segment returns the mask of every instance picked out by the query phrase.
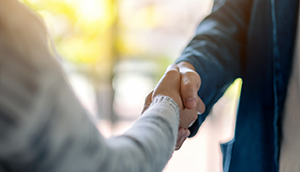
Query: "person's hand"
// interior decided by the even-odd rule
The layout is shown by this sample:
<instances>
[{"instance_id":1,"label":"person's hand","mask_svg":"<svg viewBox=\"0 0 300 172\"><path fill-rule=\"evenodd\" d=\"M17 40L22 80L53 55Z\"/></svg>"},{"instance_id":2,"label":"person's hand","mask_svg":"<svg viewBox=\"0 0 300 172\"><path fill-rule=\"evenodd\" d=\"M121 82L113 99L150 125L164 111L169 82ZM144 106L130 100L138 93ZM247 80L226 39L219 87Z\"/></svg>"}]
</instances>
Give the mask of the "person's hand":
<instances>
[{"instance_id":1,"label":"person's hand","mask_svg":"<svg viewBox=\"0 0 300 172\"><path fill-rule=\"evenodd\" d=\"M198 111L199 115L205 111L205 106L203 102L200 98L197 93L200 88L201 84L201 79L197 72L196 72L194 66L187 62L179 62L178 65L181 75L181 95L185 109L192 110L193 110L197 113Z\"/></svg>"},{"instance_id":2,"label":"person's hand","mask_svg":"<svg viewBox=\"0 0 300 172\"><path fill-rule=\"evenodd\" d=\"M183 104L182 99L180 93L181 80L181 76L177 65L170 65L167 69L164 75L159 82L154 90L148 94L145 101L144 108L142 113L147 109L155 98L159 98L161 96L168 96L172 98L177 104L180 110L180 113L183 109ZM179 128L177 138L175 150L178 150L186 139L190 134L190 131L186 128ZM191 123L194 119L194 117L191 118L187 115L183 116L180 116L180 124L183 120L186 123Z\"/></svg>"},{"instance_id":3,"label":"person's hand","mask_svg":"<svg viewBox=\"0 0 300 172\"><path fill-rule=\"evenodd\" d=\"M181 76L181 96L183 101L184 107L180 114L181 118L181 119L185 119L184 116L186 116L195 117L195 121L197 119L198 115L199 114L203 113L205 110L205 106L203 102L200 98L197 93L200 88L201 84L201 79L200 77L195 70L195 68L190 63L186 62L180 62L178 65L180 70ZM188 129L186 129L194 123L189 123L189 121L181 121L179 128L177 141L176 146L176 150L179 150L184 142L188 136L185 135ZM188 135L190 134L189 132Z\"/></svg>"},{"instance_id":4,"label":"person's hand","mask_svg":"<svg viewBox=\"0 0 300 172\"><path fill-rule=\"evenodd\" d=\"M178 66L173 64L173 65L168 66L165 73L158 83L153 91L152 96L152 100L153 100L162 96L167 96L173 99L177 104L180 110L180 112L183 108L183 104L180 93L180 85L181 79L179 70Z\"/></svg>"},{"instance_id":5,"label":"person's hand","mask_svg":"<svg viewBox=\"0 0 300 172\"><path fill-rule=\"evenodd\" d=\"M177 139L176 143L175 150L179 150L184 142L188 137L190 134L190 133L189 129L185 128L183 128L179 127L178 132Z\"/></svg>"},{"instance_id":6,"label":"person's hand","mask_svg":"<svg viewBox=\"0 0 300 172\"><path fill-rule=\"evenodd\" d=\"M190 64L186 62L182 62L178 64L180 72L180 93L183 105L183 107L181 111L180 112L180 122L179 127L187 129L197 118L199 114L203 113L205 110L205 106L203 102L199 97L197 93L199 89L201 84L201 80L199 75L196 72L193 66ZM148 107L151 103L150 101L149 104L145 103L145 108L149 108ZM174 84L173 87L175 86Z\"/></svg>"},{"instance_id":7,"label":"person's hand","mask_svg":"<svg viewBox=\"0 0 300 172\"><path fill-rule=\"evenodd\" d=\"M175 150L179 150L184 142L190 134L190 133L189 129L185 128L183 128L179 127L178 132L176 143ZM151 91L147 96L145 100L144 107L142 113L146 110L148 109L148 108L151 104L152 103L153 91Z\"/></svg>"},{"instance_id":8,"label":"person's hand","mask_svg":"<svg viewBox=\"0 0 300 172\"><path fill-rule=\"evenodd\" d=\"M164 79L168 73L170 67L168 68L166 73L159 83L156 88L163 87L164 83L168 84L170 78L173 82L164 88L170 89L169 85L176 90L180 89L181 97L181 101L183 100L184 105L181 109L180 114L180 121L178 134L176 146L176 150L180 149L183 143L186 139L189 136L190 132L187 128L190 126L193 121L197 119L198 113L203 113L205 109L205 106L200 98L198 97L197 92L200 87L201 81L199 75L195 71L192 65L188 64L180 63L180 83L176 84L178 81L178 76L175 78L169 75L168 79ZM149 93L145 101L144 108L142 114L149 107L152 101L153 96L153 92ZM175 65L176 71L179 68ZM176 103L178 102L174 99ZM175 98L178 99L178 97Z\"/></svg>"}]
</instances>

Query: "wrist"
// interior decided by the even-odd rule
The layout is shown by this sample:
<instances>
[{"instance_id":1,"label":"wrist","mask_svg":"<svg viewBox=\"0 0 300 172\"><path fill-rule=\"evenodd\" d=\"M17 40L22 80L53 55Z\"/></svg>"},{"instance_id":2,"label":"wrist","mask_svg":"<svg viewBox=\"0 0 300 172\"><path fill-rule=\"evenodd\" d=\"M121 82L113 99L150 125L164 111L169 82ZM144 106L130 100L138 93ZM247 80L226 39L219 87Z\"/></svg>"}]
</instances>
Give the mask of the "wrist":
<instances>
[{"instance_id":1,"label":"wrist","mask_svg":"<svg viewBox=\"0 0 300 172\"><path fill-rule=\"evenodd\" d=\"M168 96L164 95L158 95L153 97L153 103L152 101L151 106L155 105L156 104L160 104L164 102L169 104L176 112L177 113L179 114L180 110L181 110L177 102L172 98Z\"/></svg>"}]
</instances>

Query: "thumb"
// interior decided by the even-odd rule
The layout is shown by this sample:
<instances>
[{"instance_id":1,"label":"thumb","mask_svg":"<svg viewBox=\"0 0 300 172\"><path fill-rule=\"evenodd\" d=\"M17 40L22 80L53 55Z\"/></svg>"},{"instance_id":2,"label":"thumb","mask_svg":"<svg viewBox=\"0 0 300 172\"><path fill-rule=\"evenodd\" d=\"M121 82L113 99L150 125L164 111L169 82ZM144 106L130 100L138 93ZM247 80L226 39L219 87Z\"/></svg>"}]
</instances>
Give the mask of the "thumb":
<instances>
[{"instance_id":1,"label":"thumb","mask_svg":"<svg viewBox=\"0 0 300 172\"><path fill-rule=\"evenodd\" d=\"M199 75L194 71L190 69L186 69L181 71L181 94L185 108L190 109L192 109L196 107L197 105L197 99L198 95L197 93L200 87L201 83L201 79Z\"/></svg>"},{"instance_id":2,"label":"thumb","mask_svg":"<svg viewBox=\"0 0 300 172\"><path fill-rule=\"evenodd\" d=\"M203 101L202 102L202 98L201 100L199 96L197 96L197 112L201 114L205 112L206 107Z\"/></svg>"}]
</instances>

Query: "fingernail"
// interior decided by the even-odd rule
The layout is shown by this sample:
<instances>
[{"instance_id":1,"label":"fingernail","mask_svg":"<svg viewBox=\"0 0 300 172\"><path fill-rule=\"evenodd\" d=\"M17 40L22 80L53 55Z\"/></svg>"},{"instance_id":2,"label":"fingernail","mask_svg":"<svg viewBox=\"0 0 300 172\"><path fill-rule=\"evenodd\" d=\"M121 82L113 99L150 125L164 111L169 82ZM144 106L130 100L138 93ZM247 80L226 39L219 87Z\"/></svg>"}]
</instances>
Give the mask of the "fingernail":
<instances>
[{"instance_id":1,"label":"fingernail","mask_svg":"<svg viewBox=\"0 0 300 172\"><path fill-rule=\"evenodd\" d=\"M185 104L186 106L190 107L194 107L196 104L196 99L197 98L194 97L186 99Z\"/></svg>"},{"instance_id":2,"label":"fingernail","mask_svg":"<svg viewBox=\"0 0 300 172\"><path fill-rule=\"evenodd\" d=\"M197 111L198 116L199 115L201 115L205 112L200 113L202 112Z\"/></svg>"}]
</instances>

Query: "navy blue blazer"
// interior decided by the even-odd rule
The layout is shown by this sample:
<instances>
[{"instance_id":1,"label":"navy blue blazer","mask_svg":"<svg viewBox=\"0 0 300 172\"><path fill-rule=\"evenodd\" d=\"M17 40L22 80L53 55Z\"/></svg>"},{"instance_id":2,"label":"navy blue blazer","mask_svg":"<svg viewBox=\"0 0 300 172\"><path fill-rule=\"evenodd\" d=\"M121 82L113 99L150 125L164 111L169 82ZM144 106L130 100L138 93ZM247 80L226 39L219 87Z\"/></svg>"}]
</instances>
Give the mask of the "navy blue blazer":
<instances>
[{"instance_id":1,"label":"navy blue blazer","mask_svg":"<svg viewBox=\"0 0 300 172\"><path fill-rule=\"evenodd\" d=\"M221 146L223 154L223 165L224 171L237 172L278 172L280 142L281 134L281 122L280 118L283 111L288 81L291 67L297 27L299 0L220 0L215 5L211 14L203 20L197 28L195 36L184 50L177 62L186 61L194 65L202 80L202 84L198 93L206 105L206 112L198 117L197 122L190 128L191 132L191 136L194 136L205 119L212 107L223 94L231 83L237 78L242 78L243 82L236 124L235 136L233 140Z\"/></svg>"}]
</instances>

